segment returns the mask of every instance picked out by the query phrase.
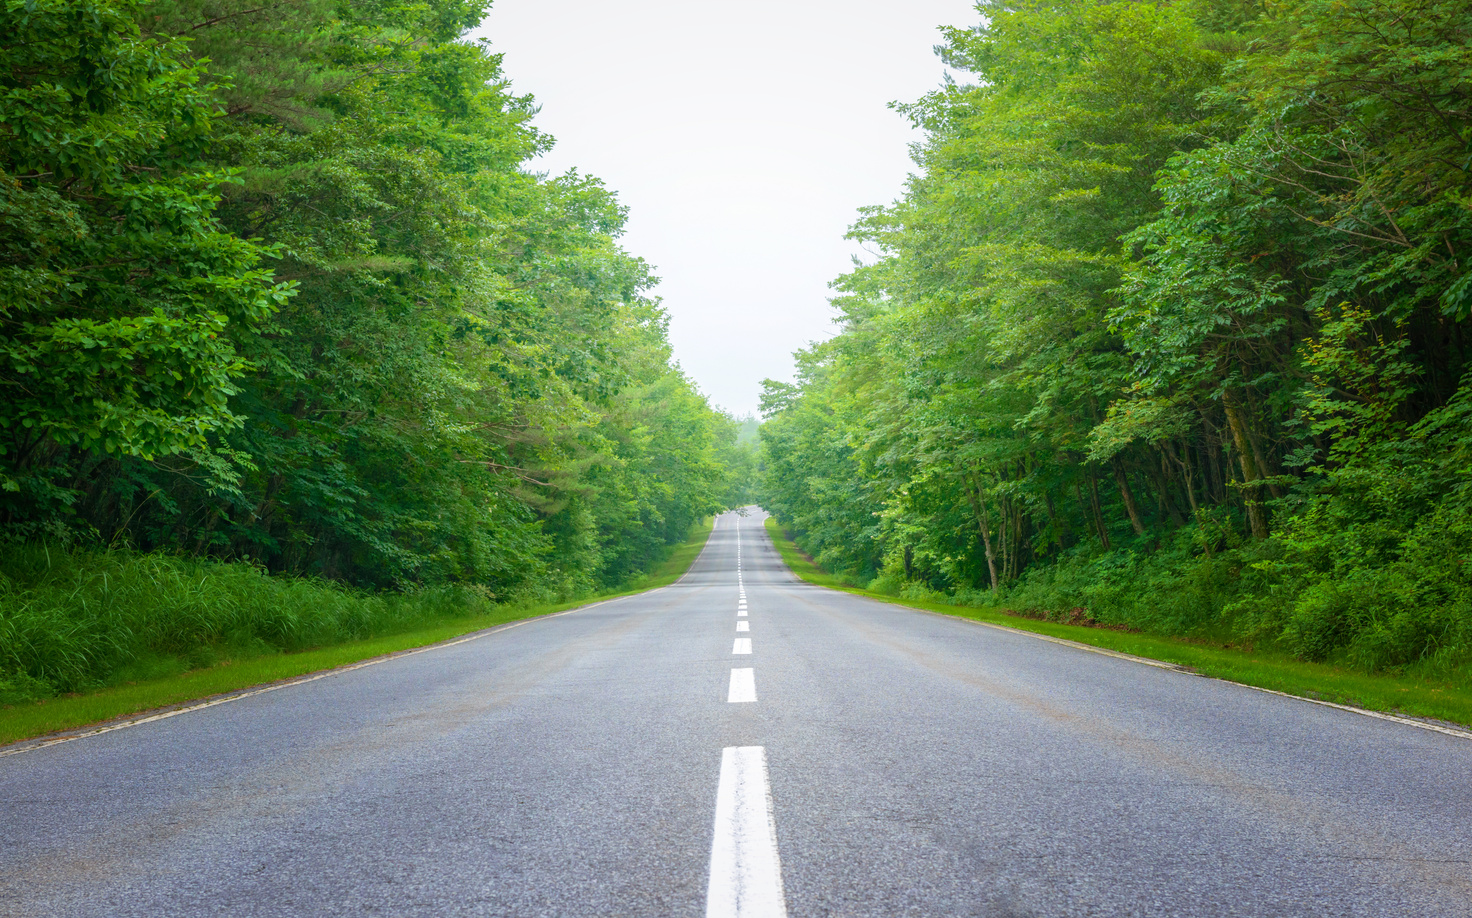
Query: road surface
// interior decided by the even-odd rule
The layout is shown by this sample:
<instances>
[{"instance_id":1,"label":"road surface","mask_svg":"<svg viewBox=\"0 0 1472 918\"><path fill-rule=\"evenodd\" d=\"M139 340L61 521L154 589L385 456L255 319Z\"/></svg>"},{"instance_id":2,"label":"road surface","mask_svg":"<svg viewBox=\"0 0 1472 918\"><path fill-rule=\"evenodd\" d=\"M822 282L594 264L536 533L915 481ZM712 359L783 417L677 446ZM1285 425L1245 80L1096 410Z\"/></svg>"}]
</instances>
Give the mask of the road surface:
<instances>
[{"instance_id":1,"label":"road surface","mask_svg":"<svg viewBox=\"0 0 1472 918\"><path fill-rule=\"evenodd\" d=\"M725 514L691 571L679 584L159 721L0 757L0 915L11 916L941 916L1472 916L1472 741L812 587L785 570L755 514Z\"/></svg>"}]
</instances>

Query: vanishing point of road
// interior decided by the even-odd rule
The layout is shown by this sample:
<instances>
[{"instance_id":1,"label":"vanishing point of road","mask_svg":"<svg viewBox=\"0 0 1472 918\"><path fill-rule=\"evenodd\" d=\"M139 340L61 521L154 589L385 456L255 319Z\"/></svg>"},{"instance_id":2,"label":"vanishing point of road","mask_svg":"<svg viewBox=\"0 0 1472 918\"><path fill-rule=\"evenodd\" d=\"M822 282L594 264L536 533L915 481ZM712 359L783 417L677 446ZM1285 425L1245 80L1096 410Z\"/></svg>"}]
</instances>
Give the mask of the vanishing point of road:
<instances>
[{"instance_id":1,"label":"vanishing point of road","mask_svg":"<svg viewBox=\"0 0 1472 918\"><path fill-rule=\"evenodd\" d=\"M803 584L786 570L754 513L722 515L703 554L678 584L135 726L0 755L0 916L782 916L1472 916L1472 740L1319 705Z\"/></svg>"}]
</instances>

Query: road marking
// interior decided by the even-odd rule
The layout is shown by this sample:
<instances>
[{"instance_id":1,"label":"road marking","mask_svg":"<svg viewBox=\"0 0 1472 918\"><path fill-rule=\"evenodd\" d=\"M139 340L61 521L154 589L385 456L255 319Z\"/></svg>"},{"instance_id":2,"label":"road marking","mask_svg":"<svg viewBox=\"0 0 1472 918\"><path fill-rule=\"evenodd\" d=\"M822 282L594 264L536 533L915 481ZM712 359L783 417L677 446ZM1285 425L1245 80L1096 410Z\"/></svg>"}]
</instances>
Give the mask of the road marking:
<instances>
[{"instance_id":1,"label":"road marking","mask_svg":"<svg viewBox=\"0 0 1472 918\"><path fill-rule=\"evenodd\" d=\"M736 625L736 632L749 632L749 622L745 621L738 621Z\"/></svg>"},{"instance_id":2,"label":"road marking","mask_svg":"<svg viewBox=\"0 0 1472 918\"><path fill-rule=\"evenodd\" d=\"M560 612L520 620L495 626L445 641L394 652L365 660L261 686L236 691L155 713L142 712L96 726L85 726L53 735L24 740L0 748L0 757L25 753L84 738L138 726L347 673L394 660L468 643L526 625L568 615L626 599L632 596L619 596Z\"/></svg>"},{"instance_id":3,"label":"road marking","mask_svg":"<svg viewBox=\"0 0 1472 918\"><path fill-rule=\"evenodd\" d=\"M724 748L718 787L707 902L706 918L785 918L786 912L764 746Z\"/></svg>"},{"instance_id":4,"label":"road marking","mask_svg":"<svg viewBox=\"0 0 1472 918\"><path fill-rule=\"evenodd\" d=\"M740 608L737 613L738 617L747 617L747 610L744 608Z\"/></svg>"},{"instance_id":5,"label":"road marking","mask_svg":"<svg viewBox=\"0 0 1472 918\"><path fill-rule=\"evenodd\" d=\"M753 703L757 701L754 679L754 668L734 668L731 672L728 690L728 703Z\"/></svg>"},{"instance_id":6,"label":"road marking","mask_svg":"<svg viewBox=\"0 0 1472 918\"><path fill-rule=\"evenodd\" d=\"M732 655L748 655L752 653L751 638L736 638L734 642Z\"/></svg>"},{"instance_id":7,"label":"road marking","mask_svg":"<svg viewBox=\"0 0 1472 918\"><path fill-rule=\"evenodd\" d=\"M1409 726L1466 740L1472 740L1472 731L1416 719L1288 693L1222 678L1206 676L1185 666L1124 653L1005 625L965 618L960 616L900 605L908 610L1040 640L1084 651L1195 677L1208 679L1251 690Z\"/></svg>"}]
</instances>

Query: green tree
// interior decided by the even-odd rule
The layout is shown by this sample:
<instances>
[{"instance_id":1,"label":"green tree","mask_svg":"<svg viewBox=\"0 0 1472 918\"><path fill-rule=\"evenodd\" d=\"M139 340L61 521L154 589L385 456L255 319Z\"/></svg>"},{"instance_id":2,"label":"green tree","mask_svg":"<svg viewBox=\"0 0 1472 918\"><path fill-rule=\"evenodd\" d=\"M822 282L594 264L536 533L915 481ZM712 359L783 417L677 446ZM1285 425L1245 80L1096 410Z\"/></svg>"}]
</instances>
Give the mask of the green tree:
<instances>
[{"instance_id":1,"label":"green tree","mask_svg":"<svg viewBox=\"0 0 1472 918\"><path fill-rule=\"evenodd\" d=\"M270 251L225 231L214 214L218 187L231 173L202 161L217 120L212 87L184 58L181 44L142 37L129 4L56 1L6 3L3 15L4 86L0 93L0 385L0 487L6 491L8 524L25 525L71 499L52 474L56 454L68 448L147 459L199 451L211 436L240 425L228 402L246 368L245 342L286 298L290 288L261 264Z\"/></svg>"}]
</instances>

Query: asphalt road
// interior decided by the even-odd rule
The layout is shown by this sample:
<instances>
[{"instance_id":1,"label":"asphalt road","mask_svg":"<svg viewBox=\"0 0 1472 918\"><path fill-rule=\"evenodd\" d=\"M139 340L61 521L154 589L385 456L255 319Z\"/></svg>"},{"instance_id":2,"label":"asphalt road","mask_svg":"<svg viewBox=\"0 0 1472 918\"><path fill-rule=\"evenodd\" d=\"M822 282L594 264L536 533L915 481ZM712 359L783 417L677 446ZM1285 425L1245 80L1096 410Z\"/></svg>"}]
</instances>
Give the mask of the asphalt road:
<instances>
[{"instance_id":1,"label":"asphalt road","mask_svg":"<svg viewBox=\"0 0 1472 918\"><path fill-rule=\"evenodd\" d=\"M1472 916L1472 741L1310 704L801 584L783 566L754 516L723 515L705 552L681 583L445 647L126 729L0 758L0 915L13 916L635 916L1010 916ZM738 537L748 615L738 617Z\"/></svg>"}]
</instances>

